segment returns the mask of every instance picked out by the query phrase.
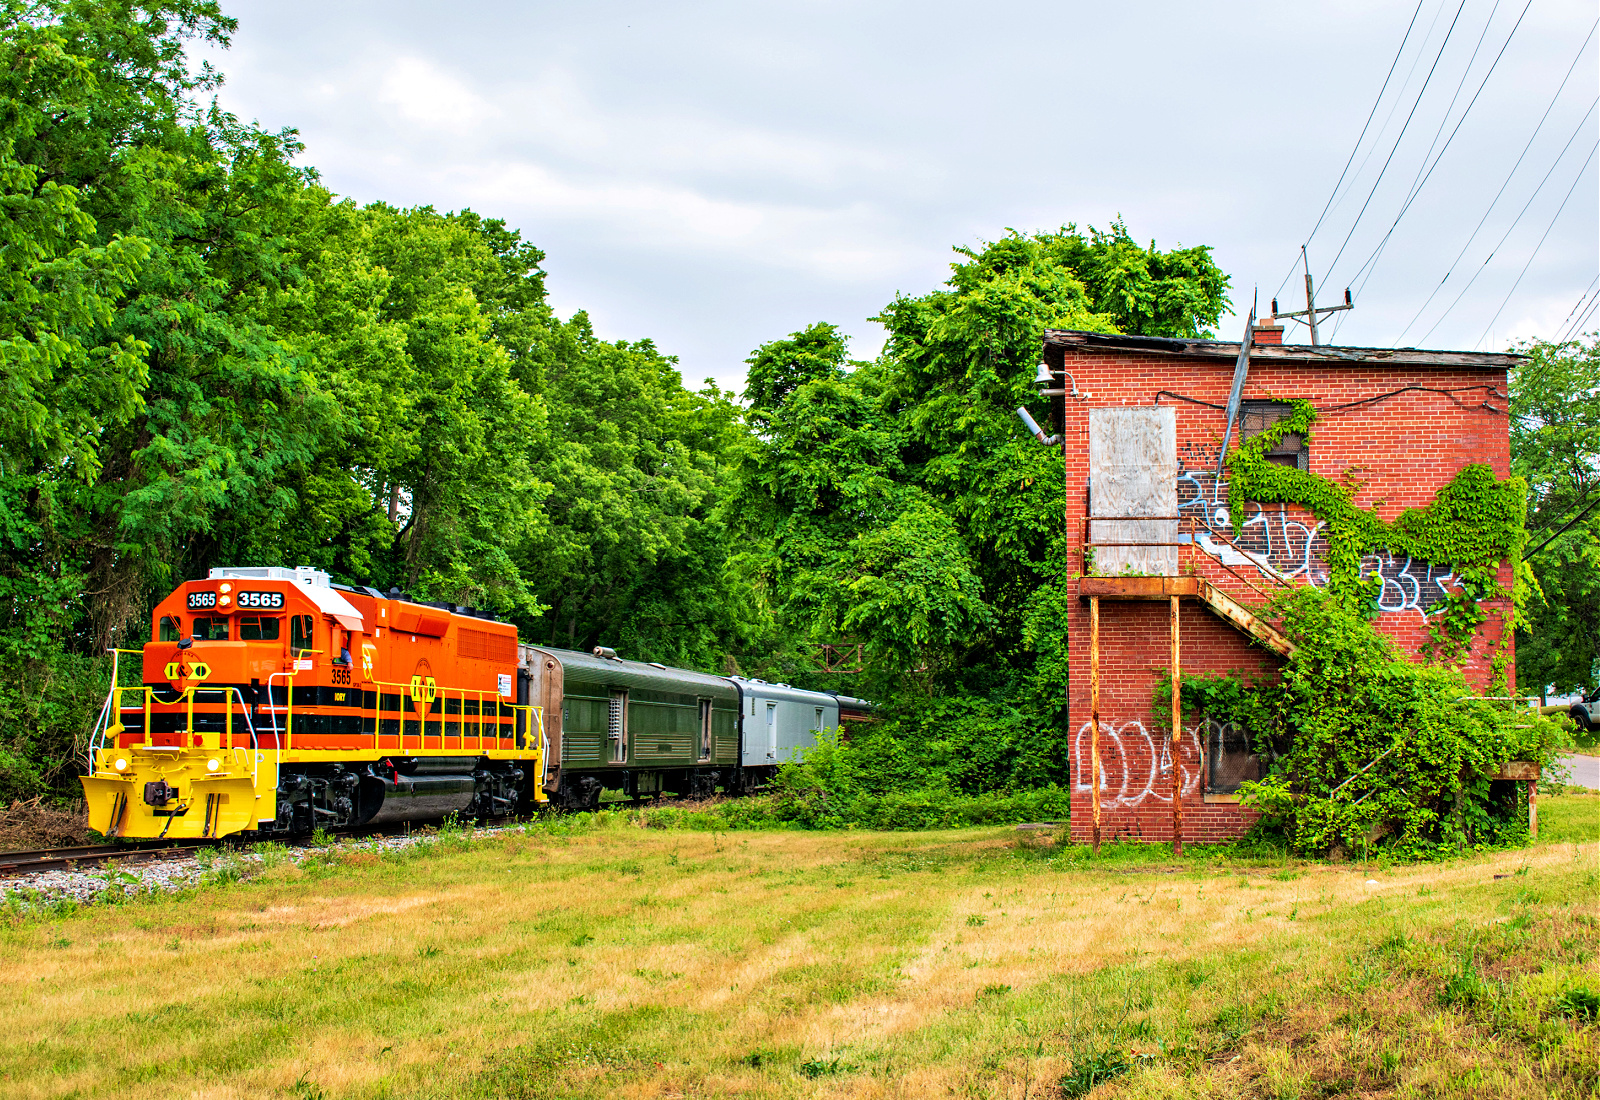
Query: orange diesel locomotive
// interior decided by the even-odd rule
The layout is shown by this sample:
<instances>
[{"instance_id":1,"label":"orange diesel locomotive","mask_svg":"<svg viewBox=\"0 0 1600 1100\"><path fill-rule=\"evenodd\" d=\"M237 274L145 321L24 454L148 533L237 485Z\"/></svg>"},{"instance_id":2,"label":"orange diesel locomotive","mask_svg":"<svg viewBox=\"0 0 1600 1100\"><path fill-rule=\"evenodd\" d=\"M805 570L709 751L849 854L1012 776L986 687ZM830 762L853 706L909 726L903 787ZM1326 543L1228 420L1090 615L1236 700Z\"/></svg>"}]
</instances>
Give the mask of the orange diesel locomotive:
<instances>
[{"instance_id":1,"label":"orange diesel locomotive","mask_svg":"<svg viewBox=\"0 0 1600 1100\"><path fill-rule=\"evenodd\" d=\"M476 817L509 815L544 801L545 738L541 708L516 705L518 658L516 629L466 607L414 602L397 592L330 584L327 574L312 568L213 568L205 580L186 582L153 610L152 641L144 645L142 687L112 687L90 746L92 774L83 777L91 827L109 836L128 838L203 838L242 832L283 836L330 827L437 817L453 812Z\"/></svg>"}]
</instances>

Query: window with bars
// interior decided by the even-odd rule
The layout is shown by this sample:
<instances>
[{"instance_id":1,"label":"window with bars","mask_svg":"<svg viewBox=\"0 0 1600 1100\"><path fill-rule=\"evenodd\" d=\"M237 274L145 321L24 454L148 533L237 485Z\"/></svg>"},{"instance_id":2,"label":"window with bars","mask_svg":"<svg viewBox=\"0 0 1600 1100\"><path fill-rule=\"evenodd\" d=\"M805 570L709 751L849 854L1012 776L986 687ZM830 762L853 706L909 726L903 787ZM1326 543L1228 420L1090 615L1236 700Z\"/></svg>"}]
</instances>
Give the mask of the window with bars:
<instances>
[{"instance_id":1,"label":"window with bars","mask_svg":"<svg viewBox=\"0 0 1600 1100\"><path fill-rule=\"evenodd\" d=\"M1289 416L1293 409L1288 402L1254 400L1243 402L1240 410L1239 433L1241 441L1257 436ZM1284 436L1265 456L1269 462L1304 470L1309 470L1309 453L1304 437L1296 432Z\"/></svg>"}]
</instances>

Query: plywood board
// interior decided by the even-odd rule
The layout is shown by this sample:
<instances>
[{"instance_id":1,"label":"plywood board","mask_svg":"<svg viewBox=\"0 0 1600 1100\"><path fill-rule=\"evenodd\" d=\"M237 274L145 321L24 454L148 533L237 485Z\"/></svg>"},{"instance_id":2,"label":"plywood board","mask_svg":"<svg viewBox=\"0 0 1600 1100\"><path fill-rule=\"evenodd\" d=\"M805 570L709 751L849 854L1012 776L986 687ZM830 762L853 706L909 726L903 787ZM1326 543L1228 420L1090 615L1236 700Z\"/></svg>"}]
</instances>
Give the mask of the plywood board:
<instances>
[{"instance_id":1,"label":"plywood board","mask_svg":"<svg viewBox=\"0 0 1600 1100\"><path fill-rule=\"evenodd\" d=\"M1095 548L1095 572L1101 575L1138 574L1172 576L1178 572L1177 535L1177 459L1175 410L1170 406L1121 406L1089 409L1090 524L1089 541Z\"/></svg>"}]
</instances>

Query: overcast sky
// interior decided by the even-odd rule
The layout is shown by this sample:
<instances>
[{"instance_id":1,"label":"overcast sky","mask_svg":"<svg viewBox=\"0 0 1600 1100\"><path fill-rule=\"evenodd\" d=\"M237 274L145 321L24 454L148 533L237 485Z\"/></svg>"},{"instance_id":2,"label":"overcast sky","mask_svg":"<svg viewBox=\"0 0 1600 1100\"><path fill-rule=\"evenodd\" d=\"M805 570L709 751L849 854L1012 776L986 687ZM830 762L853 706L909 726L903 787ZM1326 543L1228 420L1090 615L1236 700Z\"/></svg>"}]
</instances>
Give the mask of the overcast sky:
<instances>
[{"instance_id":1,"label":"overcast sky","mask_svg":"<svg viewBox=\"0 0 1600 1100\"><path fill-rule=\"evenodd\" d=\"M684 377L742 389L744 360L755 346L822 319L842 325L857 357L872 357L884 335L868 318L898 293L923 294L947 278L951 246L1070 223L1103 226L1120 213L1136 238L1166 247L1207 244L1230 277L1241 318L1258 287L1262 312L1278 288L1284 311L1305 306L1298 247L1310 237L1311 271L1333 300L1352 284L1357 304L1337 333L1338 344L1496 349L1519 337L1554 335L1600 271L1595 97L1600 80L1592 0L1344 0L1340 3L852 2L777 0L755 3L223 0L240 24L232 49L212 59L227 73L222 105L269 128L297 127L327 186L358 201L463 208L504 219L546 252L552 303L564 317L585 308L604 338L649 338L680 359ZM1311 236L1379 94L1415 11L1418 15L1338 200ZM1438 163L1395 226L1431 148ZM1227 317L1217 335L1236 340L1243 321ZM1362 267L1395 225L1375 264Z\"/></svg>"}]
</instances>

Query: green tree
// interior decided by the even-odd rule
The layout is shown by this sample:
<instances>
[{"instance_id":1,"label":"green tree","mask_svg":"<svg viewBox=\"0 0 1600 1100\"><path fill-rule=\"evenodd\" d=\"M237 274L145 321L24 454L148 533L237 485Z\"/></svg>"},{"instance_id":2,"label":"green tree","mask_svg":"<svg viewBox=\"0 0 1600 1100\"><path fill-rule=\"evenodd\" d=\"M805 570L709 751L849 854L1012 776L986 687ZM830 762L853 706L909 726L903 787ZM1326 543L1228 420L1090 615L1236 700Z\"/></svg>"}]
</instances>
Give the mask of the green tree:
<instances>
[{"instance_id":1,"label":"green tree","mask_svg":"<svg viewBox=\"0 0 1600 1100\"><path fill-rule=\"evenodd\" d=\"M994 787L1063 779L1066 654L1061 599L1066 566L1062 536L1064 473L1059 452L1039 447L1016 423L1014 409L1037 400L1031 383L1048 327L1198 335L1222 313L1227 282L1203 247L1170 254L1134 246L1119 223L1107 232L1013 233L980 249L961 249L946 286L923 296L898 296L876 319L890 332L885 351L876 363L851 363L836 328L819 324L757 349L750 359L749 421L753 431L731 502L752 536L738 562L757 591L768 595L785 649L768 662L782 677L875 695L897 716L868 740L905 738L907 752L941 775L955 776L953 761L988 761L981 783ZM870 657L867 675L854 682L817 674L816 643L862 640ZM966 769L958 782L967 790L979 779Z\"/></svg>"},{"instance_id":2,"label":"green tree","mask_svg":"<svg viewBox=\"0 0 1600 1100\"><path fill-rule=\"evenodd\" d=\"M1586 340L1554 344L1538 341L1521 346L1528 359L1513 371L1510 380L1512 472L1528 480L1529 490L1529 561L1541 589L1527 599L1516 641L1518 691L1541 696L1551 687L1558 693L1600 687L1600 503L1600 338L1592 335Z\"/></svg>"},{"instance_id":3,"label":"green tree","mask_svg":"<svg viewBox=\"0 0 1600 1100\"><path fill-rule=\"evenodd\" d=\"M531 586L551 608L542 619L529 623L531 638L580 650L606 643L637 659L720 669L733 639L758 628L757 620L735 590L726 569L729 532L717 510L728 474L728 459L739 433L738 412L730 396L711 386L696 394L683 386L674 361L647 340L607 342L596 337L585 313L564 323L551 322L532 351L551 411L548 431L532 445L531 461L552 487L542 528L520 546L517 557Z\"/></svg>"}]
</instances>

